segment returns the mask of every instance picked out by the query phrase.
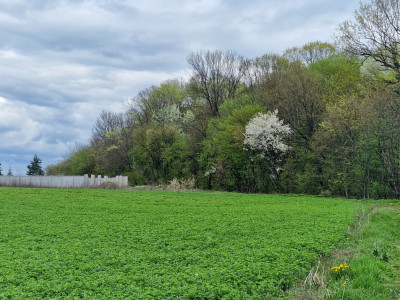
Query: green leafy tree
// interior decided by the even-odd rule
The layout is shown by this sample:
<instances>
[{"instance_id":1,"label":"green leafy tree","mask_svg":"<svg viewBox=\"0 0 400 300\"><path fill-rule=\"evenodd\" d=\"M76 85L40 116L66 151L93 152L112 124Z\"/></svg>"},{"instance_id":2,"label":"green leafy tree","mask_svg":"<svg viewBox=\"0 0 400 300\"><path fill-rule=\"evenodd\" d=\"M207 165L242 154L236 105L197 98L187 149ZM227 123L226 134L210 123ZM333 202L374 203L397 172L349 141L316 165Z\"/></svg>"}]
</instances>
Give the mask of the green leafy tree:
<instances>
[{"instance_id":1,"label":"green leafy tree","mask_svg":"<svg viewBox=\"0 0 400 300\"><path fill-rule=\"evenodd\" d=\"M283 56L287 58L291 61L299 60L307 65L317 62L319 60L327 58L334 54L336 51L335 47L331 44L323 42L317 41L315 42L310 42L299 48L298 47L294 47L286 50Z\"/></svg>"},{"instance_id":2,"label":"green leafy tree","mask_svg":"<svg viewBox=\"0 0 400 300\"><path fill-rule=\"evenodd\" d=\"M46 168L46 175L74 175L97 174L93 151L93 147L89 145L84 146L82 145L76 145L70 152L65 159L54 165L48 165Z\"/></svg>"},{"instance_id":3,"label":"green leafy tree","mask_svg":"<svg viewBox=\"0 0 400 300\"><path fill-rule=\"evenodd\" d=\"M80 146L77 150L72 153L69 158L70 160L70 168L69 175L78 175L91 174L96 173L96 169L93 152L93 148L90 146Z\"/></svg>"},{"instance_id":4,"label":"green leafy tree","mask_svg":"<svg viewBox=\"0 0 400 300\"><path fill-rule=\"evenodd\" d=\"M190 178L190 165L188 159L187 143L184 137L176 127L167 125L165 126L143 126L136 129L133 136L135 142L132 151L133 160L134 164L133 169L133 182L139 184L146 184L153 183L168 182L175 178Z\"/></svg>"},{"instance_id":5,"label":"green leafy tree","mask_svg":"<svg viewBox=\"0 0 400 300\"><path fill-rule=\"evenodd\" d=\"M322 81L321 89L323 89L322 96L324 105L337 102L342 96L350 94L358 93L360 86L365 80L361 74L361 65L358 57L351 55L351 56L344 54L333 54L327 58L319 60L309 65L309 70Z\"/></svg>"},{"instance_id":6,"label":"green leafy tree","mask_svg":"<svg viewBox=\"0 0 400 300\"><path fill-rule=\"evenodd\" d=\"M56 164L53 164L47 165L45 170L47 175L51 176L62 175L70 175L70 161L67 156L67 158L63 160Z\"/></svg>"},{"instance_id":7,"label":"green leafy tree","mask_svg":"<svg viewBox=\"0 0 400 300\"><path fill-rule=\"evenodd\" d=\"M358 94L343 96L335 103L328 105L320 130L316 134L313 141L313 153L320 153L324 158L321 162L323 186L331 193L348 197L373 198L399 198L400 172L399 166L400 162L400 124L398 116L392 109L390 98L394 96L383 82L374 82L371 86L365 85Z\"/></svg>"},{"instance_id":8,"label":"green leafy tree","mask_svg":"<svg viewBox=\"0 0 400 300\"><path fill-rule=\"evenodd\" d=\"M197 181L202 188L211 189L222 189L230 191L250 192L261 191L265 192L270 190L269 179L265 180L264 175L268 172L268 168L265 163L257 158L253 159L243 146L245 127L249 120L257 113L264 111L264 108L258 104L252 103L249 97L243 97L236 99L226 100L220 107L221 117L210 119L208 126L207 136L202 143L202 149L199 159L200 168Z\"/></svg>"},{"instance_id":9,"label":"green leafy tree","mask_svg":"<svg viewBox=\"0 0 400 300\"><path fill-rule=\"evenodd\" d=\"M158 86L153 86L139 92L129 103L129 113L132 114L135 120L140 126L152 124L155 120L159 124L164 122L169 123L175 119L178 115L172 113L176 110L184 114L191 105L191 100L188 95L186 84L178 80L169 80L162 83Z\"/></svg>"},{"instance_id":10,"label":"green leafy tree","mask_svg":"<svg viewBox=\"0 0 400 300\"><path fill-rule=\"evenodd\" d=\"M41 164L42 162L40 158L35 154L33 159L30 164L30 165L27 166L28 170L26 174L29 176L42 176L44 175L44 171L42 168Z\"/></svg>"}]
</instances>

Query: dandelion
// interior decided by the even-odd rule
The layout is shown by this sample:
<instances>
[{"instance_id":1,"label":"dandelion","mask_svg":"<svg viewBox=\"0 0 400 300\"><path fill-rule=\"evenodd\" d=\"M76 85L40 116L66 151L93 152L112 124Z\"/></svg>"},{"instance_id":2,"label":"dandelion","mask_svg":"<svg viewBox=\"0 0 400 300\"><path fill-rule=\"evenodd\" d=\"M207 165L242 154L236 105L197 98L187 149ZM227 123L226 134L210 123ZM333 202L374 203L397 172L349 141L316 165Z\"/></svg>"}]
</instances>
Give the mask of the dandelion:
<instances>
[{"instance_id":1,"label":"dandelion","mask_svg":"<svg viewBox=\"0 0 400 300\"><path fill-rule=\"evenodd\" d=\"M338 266L331 267L331 270L338 274L343 275L348 270L349 270L350 267L345 263L343 264L341 264ZM341 278L344 279L344 277Z\"/></svg>"}]
</instances>

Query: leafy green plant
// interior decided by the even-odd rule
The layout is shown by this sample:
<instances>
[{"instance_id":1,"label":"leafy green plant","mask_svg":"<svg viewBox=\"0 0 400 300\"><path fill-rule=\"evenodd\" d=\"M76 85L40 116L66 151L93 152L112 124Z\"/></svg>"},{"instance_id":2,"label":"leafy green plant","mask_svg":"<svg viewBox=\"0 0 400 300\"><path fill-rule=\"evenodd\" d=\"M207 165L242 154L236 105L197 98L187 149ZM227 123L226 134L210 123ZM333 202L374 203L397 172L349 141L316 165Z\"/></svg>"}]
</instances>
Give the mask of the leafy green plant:
<instances>
[{"instance_id":1,"label":"leafy green plant","mask_svg":"<svg viewBox=\"0 0 400 300\"><path fill-rule=\"evenodd\" d=\"M379 246L377 242L374 242L373 247L374 245L373 255L378 258L382 260L383 261L387 262L389 261L389 257L388 252L387 250L382 250Z\"/></svg>"},{"instance_id":2,"label":"leafy green plant","mask_svg":"<svg viewBox=\"0 0 400 300\"><path fill-rule=\"evenodd\" d=\"M161 299L257 299L282 296L298 281L305 278L320 255L331 253L333 248L345 235L359 205L358 201L340 199L290 195L262 195L200 192L188 193L112 190L25 189L0 188L0 257L0 298L26 299L31 298L45 298L148 299L152 298Z\"/></svg>"}]
</instances>

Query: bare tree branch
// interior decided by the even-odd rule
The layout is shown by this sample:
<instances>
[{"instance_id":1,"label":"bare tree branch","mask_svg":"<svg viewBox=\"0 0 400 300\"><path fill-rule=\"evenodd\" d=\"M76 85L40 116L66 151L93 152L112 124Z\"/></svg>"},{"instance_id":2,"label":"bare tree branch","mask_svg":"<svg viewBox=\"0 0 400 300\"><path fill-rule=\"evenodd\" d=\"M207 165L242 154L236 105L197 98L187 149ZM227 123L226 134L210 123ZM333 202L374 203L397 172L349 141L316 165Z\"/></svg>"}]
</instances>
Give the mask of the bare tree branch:
<instances>
[{"instance_id":1,"label":"bare tree branch","mask_svg":"<svg viewBox=\"0 0 400 300\"><path fill-rule=\"evenodd\" d=\"M237 94L239 85L244 77L249 66L248 61L241 56L231 51L224 52L216 50L218 51L201 51L197 53L193 53L188 56L187 60L189 64L193 69L193 75L191 81L191 87L194 92L206 100L212 115L219 115L219 107L225 99L234 98Z\"/></svg>"}]
</instances>

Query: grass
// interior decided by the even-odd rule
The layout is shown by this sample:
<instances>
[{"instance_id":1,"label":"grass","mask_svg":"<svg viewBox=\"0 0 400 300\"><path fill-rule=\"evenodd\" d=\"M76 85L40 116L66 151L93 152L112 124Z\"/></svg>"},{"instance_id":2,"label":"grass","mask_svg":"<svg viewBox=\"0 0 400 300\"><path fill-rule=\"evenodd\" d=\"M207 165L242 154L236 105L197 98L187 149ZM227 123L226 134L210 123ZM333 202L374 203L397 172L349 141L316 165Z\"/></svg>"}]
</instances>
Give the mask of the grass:
<instances>
[{"instance_id":1,"label":"grass","mask_svg":"<svg viewBox=\"0 0 400 300\"><path fill-rule=\"evenodd\" d=\"M289 289L306 276L319 257L332 253L338 243L345 241L348 229L361 205L359 201L305 196L251 195L228 193L187 193L132 191L0 188L0 298L23 299L39 299L43 298L60 299L71 298L122 299L262 299L270 297L285 297Z\"/></svg>"},{"instance_id":2,"label":"grass","mask_svg":"<svg viewBox=\"0 0 400 300\"><path fill-rule=\"evenodd\" d=\"M400 299L400 201L387 202L382 200L374 203L378 205L361 220L357 227L350 231L346 240L339 244L337 249L333 252L333 257L329 257L321 263L326 265L320 269L320 274L315 275L319 282L302 290L297 290L291 297L295 299L343 299L360 300L367 299L371 300L394 299ZM334 267L347 264L347 268L336 271ZM318 284L322 280L324 284Z\"/></svg>"},{"instance_id":3,"label":"grass","mask_svg":"<svg viewBox=\"0 0 400 300\"><path fill-rule=\"evenodd\" d=\"M349 273L349 283L345 285L345 279L341 278L335 282L336 286L335 293L330 297L333 299L365 299L365 295L368 295L368 299L400 299L399 288L400 246L400 202L391 202L391 205L384 204L374 211L363 227L352 234L345 246L345 248L354 250L343 258L350 261L351 269ZM341 283L341 289L337 288Z\"/></svg>"}]
</instances>

